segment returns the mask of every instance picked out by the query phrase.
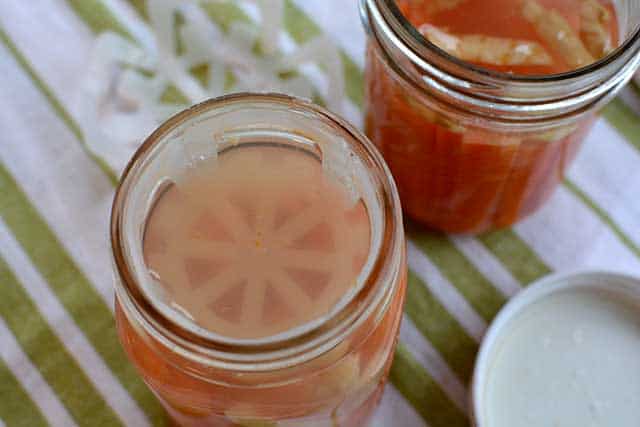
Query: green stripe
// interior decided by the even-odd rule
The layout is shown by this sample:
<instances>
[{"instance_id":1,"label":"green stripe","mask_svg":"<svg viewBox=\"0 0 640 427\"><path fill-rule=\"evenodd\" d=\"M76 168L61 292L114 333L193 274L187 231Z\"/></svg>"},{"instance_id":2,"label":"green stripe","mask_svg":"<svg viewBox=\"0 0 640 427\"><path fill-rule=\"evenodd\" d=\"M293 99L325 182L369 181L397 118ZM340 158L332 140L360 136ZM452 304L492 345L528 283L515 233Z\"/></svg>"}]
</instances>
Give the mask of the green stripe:
<instances>
[{"instance_id":1,"label":"green stripe","mask_svg":"<svg viewBox=\"0 0 640 427\"><path fill-rule=\"evenodd\" d=\"M511 229L507 229L489 232L482 235L478 236L478 240L486 246L487 248L507 269L521 284L527 285L534 281L551 272L551 270L527 244Z\"/></svg>"},{"instance_id":2,"label":"green stripe","mask_svg":"<svg viewBox=\"0 0 640 427\"><path fill-rule=\"evenodd\" d=\"M154 425L164 425L164 413L155 399L143 383L126 357L119 344L112 314L110 310L58 240L52 231L34 208L5 168L0 165L0 214L35 266L46 280L63 305L114 374L149 417Z\"/></svg>"},{"instance_id":3,"label":"green stripe","mask_svg":"<svg viewBox=\"0 0 640 427\"><path fill-rule=\"evenodd\" d=\"M143 19L147 20L149 19L146 6L146 0L127 0L130 4Z\"/></svg>"},{"instance_id":4,"label":"green stripe","mask_svg":"<svg viewBox=\"0 0 640 427\"><path fill-rule=\"evenodd\" d=\"M89 380L84 372L50 328L13 274L4 260L0 259L0 281L3 285L0 300L0 313L28 357L51 387L79 425L84 426L110 426L123 425Z\"/></svg>"},{"instance_id":5,"label":"green stripe","mask_svg":"<svg viewBox=\"0 0 640 427\"><path fill-rule=\"evenodd\" d=\"M459 324L456 320L435 298L424 283L410 270L408 277L405 311L415 326L433 346L444 357L448 364L464 383L469 383L473 370L475 357L478 347L476 343Z\"/></svg>"},{"instance_id":6,"label":"green stripe","mask_svg":"<svg viewBox=\"0 0 640 427\"><path fill-rule=\"evenodd\" d=\"M316 37L321 36L323 32L313 19L309 17L290 0L285 1L284 18L284 25L287 31L296 42L300 44L305 43Z\"/></svg>"},{"instance_id":7,"label":"green stripe","mask_svg":"<svg viewBox=\"0 0 640 427\"><path fill-rule=\"evenodd\" d=\"M74 10L77 15L81 16L92 31L97 34L107 31L112 31L132 40L134 40L129 31L118 20L110 9L100 0L67 0L70 7Z\"/></svg>"},{"instance_id":8,"label":"green stripe","mask_svg":"<svg viewBox=\"0 0 640 427\"><path fill-rule=\"evenodd\" d=\"M4 422L7 427L46 427L48 424L40 410L31 399L29 395L21 386L15 377L0 358L0 396L4 396L0 401L0 421Z\"/></svg>"},{"instance_id":9,"label":"green stripe","mask_svg":"<svg viewBox=\"0 0 640 427\"><path fill-rule=\"evenodd\" d=\"M442 273L458 290L469 302L472 306L486 321L490 322L506 301L505 297L499 293L495 286L479 271L475 267L455 245L445 236L421 232L410 231L409 236L437 267Z\"/></svg>"},{"instance_id":10,"label":"green stripe","mask_svg":"<svg viewBox=\"0 0 640 427\"><path fill-rule=\"evenodd\" d=\"M229 30L232 23L236 22L251 23L250 19L237 5L232 2L220 2L216 3L207 2L201 3L201 7L206 11L212 21L213 21L222 28L225 32Z\"/></svg>"},{"instance_id":11,"label":"green stripe","mask_svg":"<svg viewBox=\"0 0 640 427\"><path fill-rule=\"evenodd\" d=\"M631 88L635 95L640 97L640 89L638 81L636 78L632 79L629 85L627 86Z\"/></svg>"},{"instance_id":12,"label":"green stripe","mask_svg":"<svg viewBox=\"0 0 640 427\"><path fill-rule=\"evenodd\" d=\"M107 176L114 184L118 182L118 176L109 167L103 159L93 153L87 145L82 132L80 128L70 115L56 98L50 89L37 75L28 61L19 51L8 35L0 27L0 39L5 45L22 69L30 78L33 83L39 90L59 117L82 144L84 150L97 164Z\"/></svg>"},{"instance_id":13,"label":"green stripe","mask_svg":"<svg viewBox=\"0 0 640 427\"><path fill-rule=\"evenodd\" d=\"M298 43L304 43L323 33L316 23L294 4L292 0L285 0L284 23L284 27L293 39ZM342 59L346 93L349 99L362 109L364 102L364 77L362 72L356 63L341 48L340 53Z\"/></svg>"},{"instance_id":14,"label":"green stripe","mask_svg":"<svg viewBox=\"0 0 640 427\"><path fill-rule=\"evenodd\" d=\"M600 220L610 227L610 228L623 244L629 248L636 256L640 258L640 248L625 234L605 211L601 208L591 199L587 195L587 194L577 187L575 183L567 179L565 182L565 186L577 197L585 204L592 209L595 214L600 218Z\"/></svg>"},{"instance_id":15,"label":"green stripe","mask_svg":"<svg viewBox=\"0 0 640 427\"><path fill-rule=\"evenodd\" d=\"M469 423L464 413L460 411L428 373L403 344L399 343L396 350L395 357L390 373L390 379L398 390L431 427L468 427Z\"/></svg>"},{"instance_id":16,"label":"green stripe","mask_svg":"<svg viewBox=\"0 0 640 427\"><path fill-rule=\"evenodd\" d=\"M640 150L640 120L633 110L629 107L620 99L616 99L603 109L603 116L619 133L623 135L628 142L638 150ZM604 143L607 141L601 141Z\"/></svg>"}]
</instances>

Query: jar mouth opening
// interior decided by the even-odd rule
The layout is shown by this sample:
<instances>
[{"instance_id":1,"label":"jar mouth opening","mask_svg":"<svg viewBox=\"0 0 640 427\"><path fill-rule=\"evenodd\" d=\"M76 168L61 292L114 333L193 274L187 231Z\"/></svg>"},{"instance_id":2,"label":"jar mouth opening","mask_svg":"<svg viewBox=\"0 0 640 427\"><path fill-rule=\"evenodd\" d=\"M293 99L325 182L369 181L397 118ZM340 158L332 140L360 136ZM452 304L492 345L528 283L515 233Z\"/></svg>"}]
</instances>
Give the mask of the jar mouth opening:
<instances>
[{"instance_id":1,"label":"jar mouth opening","mask_svg":"<svg viewBox=\"0 0 640 427\"><path fill-rule=\"evenodd\" d=\"M363 23L370 36L374 52L390 70L426 104L439 114L454 115L461 120L483 127L498 129L510 132L535 131L573 124L582 117L597 111L612 99L632 77L640 64L640 29L636 29L632 36L608 56L589 66L568 73L543 76L520 76L491 71L454 58L424 38L404 17L394 0L361 0L360 10Z\"/></svg>"},{"instance_id":2,"label":"jar mouth opening","mask_svg":"<svg viewBox=\"0 0 640 427\"><path fill-rule=\"evenodd\" d=\"M119 282L116 286L117 297L127 313L131 315L166 346L202 363L231 366L251 364L251 369L271 369L291 359L314 357L331 348L379 307L387 303L388 296L394 292L395 280L384 280L384 275L389 273L395 250L402 240L399 229L402 222L397 193L389 172L379 153L367 139L349 124L324 109L306 101L284 95L242 93L229 95L203 102L171 118L146 139L126 168L114 199L111 218L111 240L114 263ZM373 170L371 174L376 180L381 217L378 243L374 242L373 228L368 260L360 273L358 285L349 299L341 299L327 315L280 333L263 338L249 339L232 339L197 326L194 322L178 321L165 310L142 288L140 269L134 265L130 237L131 229L127 224L133 190L160 147L167 142L170 135L206 113L226 108L241 108L253 104L265 107L274 106L303 114L309 119L322 121L338 128L343 139L349 139L357 156L361 156Z\"/></svg>"},{"instance_id":3,"label":"jar mouth opening","mask_svg":"<svg viewBox=\"0 0 640 427\"><path fill-rule=\"evenodd\" d=\"M529 75L515 74L494 70L462 60L448 53L427 39L407 19L397 5L396 0L372 0L379 6L385 8L384 15L392 19L394 28L398 31L400 37L418 49L432 54L458 68L472 73L481 78L488 78L505 83L516 84L522 84L561 83L567 81L572 81L598 72L615 62L633 47L640 50L640 23L638 23L632 33L612 51L605 56L588 65L566 72L542 75L533 74ZM363 4L368 1L363 0Z\"/></svg>"}]
</instances>

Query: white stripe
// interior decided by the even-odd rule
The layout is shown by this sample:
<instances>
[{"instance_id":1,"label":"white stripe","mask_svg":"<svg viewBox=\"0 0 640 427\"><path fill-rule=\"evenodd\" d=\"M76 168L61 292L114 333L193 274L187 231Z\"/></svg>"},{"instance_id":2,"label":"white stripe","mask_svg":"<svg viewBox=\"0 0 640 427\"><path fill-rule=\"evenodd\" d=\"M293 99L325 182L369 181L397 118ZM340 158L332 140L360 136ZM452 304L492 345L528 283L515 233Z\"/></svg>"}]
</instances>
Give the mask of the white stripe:
<instances>
[{"instance_id":1,"label":"white stripe","mask_svg":"<svg viewBox=\"0 0 640 427\"><path fill-rule=\"evenodd\" d=\"M364 67L364 60L366 45L366 37L364 29L361 23L358 7L359 1L329 0L320 1L298 0L292 2L309 16L313 17L314 22L327 34L331 36L335 42L339 44L361 69Z\"/></svg>"},{"instance_id":2,"label":"white stripe","mask_svg":"<svg viewBox=\"0 0 640 427\"><path fill-rule=\"evenodd\" d=\"M569 176L596 204L602 208L631 240L635 242L636 246L640 246L640 167L640 152L628 142L611 126L601 119L595 126L594 131L587 138L578 156L574 165L569 172Z\"/></svg>"},{"instance_id":3,"label":"white stripe","mask_svg":"<svg viewBox=\"0 0 640 427\"><path fill-rule=\"evenodd\" d=\"M478 240L468 237L458 237L454 236L449 239L461 251L474 266L479 271L507 298L511 297L521 290L520 284L493 254L483 245Z\"/></svg>"},{"instance_id":4,"label":"white stripe","mask_svg":"<svg viewBox=\"0 0 640 427\"><path fill-rule=\"evenodd\" d=\"M611 231L592 211L579 202L577 198L565 188L561 186L549 202L537 213L514 228L519 235L525 240L544 262L554 269L595 269L615 271L631 274L640 275L640 261Z\"/></svg>"},{"instance_id":5,"label":"white stripe","mask_svg":"<svg viewBox=\"0 0 640 427\"><path fill-rule=\"evenodd\" d=\"M466 388L439 353L422 335L416 328L409 318L405 315L400 332L400 340L410 349L414 356L429 373L433 379L437 382L445 393L464 414L468 413L468 397Z\"/></svg>"},{"instance_id":6,"label":"white stripe","mask_svg":"<svg viewBox=\"0 0 640 427\"><path fill-rule=\"evenodd\" d=\"M404 398L396 388L392 384L388 384L385 389L380 405L371 423L370 427L387 427L391 426L406 427L429 427L426 422Z\"/></svg>"},{"instance_id":7,"label":"white stripe","mask_svg":"<svg viewBox=\"0 0 640 427\"><path fill-rule=\"evenodd\" d=\"M64 0L31 0L10 2L10 6L4 7L0 16L0 22L7 33L40 76L45 80L59 99L68 107L69 101L76 95L78 88L78 79L83 73L92 43L93 37L89 30L76 16Z\"/></svg>"},{"instance_id":8,"label":"white stripe","mask_svg":"<svg viewBox=\"0 0 640 427\"><path fill-rule=\"evenodd\" d=\"M50 108L46 100L10 56L4 46L0 46L0 75L12 84L0 85L0 98L5 101L0 111L0 121L3 125L2 143L0 147L0 159L20 185L31 201L92 283L96 285L105 302L111 307L113 300L108 236L108 218L113 191L112 185L81 148L74 136Z\"/></svg>"},{"instance_id":9,"label":"white stripe","mask_svg":"<svg viewBox=\"0 0 640 427\"><path fill-rule=\"evenodd\" d=\"M76 424L67 410L59 400L55 393L41 375L35 366L31 362L28 357L22 350L20 345L5 323L4 319L0 316L0 357L8 367L12 373L53 427L63 427L76 426Z\"/></svg>"},{"instance_id":10,"label":"white stripe","mask_svg":"<svg viewBox=\"0 0 640 427\"><path fill-rule=\"evenodd\" d=\"M139 409L126 390L117 380L82 332L60 303L56 296L47 285L45 280L35 269L19 244L14 238L4 222L0 219L0 254L10 266L17 278L55 334L85 373L105 400L127 425L144 426L150 425L146 415Z\"/></svg>"},{"instance_id":11,"label":"white stripe","mask_svg":"<svg viewBox=\"0 0 640 427\"><path fill-rule=\"evenodd\" d=\"M77 118L83 105L79 97L79 79L85 76L91 51L95 37L91 30L69 5L66 0L31 0L27 2L13 2L0 16L0 22L21 52L29 61L39 78L44 81L67 111ZM127 13L126 7L116 1L100 0L121 19L124 26L145 45L153 45L153 40L149 32L145 32L144 25L140 24L136 26L133 12ZM49 41L43 44L43 40Z\"/></svg>"},{"instance_id":12,"label":"white stripe","mask_svg":"<svg viewBox=\"0 0 640 427\"><path fill-rule=\"evenodd\" d=\"M408 241L408 262L410 267L418 277L420 277L433 294L447 310L460 324L465 329L469 335L479 342L482 338L487 327L486 323L474 310L467 301L448 280L444 278L436 266L417 248L413 242Z\"/></svg>"},{"instance_id":13,"label":"white stripe","mask_svg":"<svg viewBox=\"0 0 640 427\"><path fill-rule=\"evenodd\" d=\"M260 9L257 3L253 1L241 1L243 0L235 2L238 7L252 20L257 23L260 19Z\"/></svg>"}]
</instances>

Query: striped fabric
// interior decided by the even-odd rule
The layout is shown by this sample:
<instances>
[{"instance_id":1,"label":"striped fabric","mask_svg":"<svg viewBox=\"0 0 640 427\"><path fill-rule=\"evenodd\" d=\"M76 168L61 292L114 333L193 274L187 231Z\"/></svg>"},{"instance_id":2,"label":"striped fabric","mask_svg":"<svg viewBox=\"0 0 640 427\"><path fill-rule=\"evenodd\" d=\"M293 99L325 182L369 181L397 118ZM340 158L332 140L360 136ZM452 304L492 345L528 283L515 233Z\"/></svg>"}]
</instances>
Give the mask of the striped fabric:
<instances>
[{"instance_id":1,"label":"striped fabric","mask_svg":"<svg viewBox=\"0 0 640 427\"><path fill-rule=\"evenodd\" d=\"M166 425L167 421L159 405L129 365L117 341L113 318L112 275L107 237L108 212L114 189L114 174L89 150L78 125L77 81L84 74L93 38L104 30L135 35L146 18L142 0L31 0L0 3L0 97L4 104L0 111L0 426L133 426ZM476 352L486 327L506 300L537 278L555 270L604 269L640 275L640 122L633 111L640 102L631 88L609 106L584 145L563 186L540 212L511 229L474 237L436 237L409 230L410 281L401 338L388 387L374 425L450 427L469 426L467 392ZM359 22L356 0L288 0L285 5L284 29L294 43L302 43L324 32L340 46L347 87L348 117L359 124L363 100L362 75L364 35ZM247 17L231 2L211 9L212 17L222 24Z\"/></svg>"}]
</instances>

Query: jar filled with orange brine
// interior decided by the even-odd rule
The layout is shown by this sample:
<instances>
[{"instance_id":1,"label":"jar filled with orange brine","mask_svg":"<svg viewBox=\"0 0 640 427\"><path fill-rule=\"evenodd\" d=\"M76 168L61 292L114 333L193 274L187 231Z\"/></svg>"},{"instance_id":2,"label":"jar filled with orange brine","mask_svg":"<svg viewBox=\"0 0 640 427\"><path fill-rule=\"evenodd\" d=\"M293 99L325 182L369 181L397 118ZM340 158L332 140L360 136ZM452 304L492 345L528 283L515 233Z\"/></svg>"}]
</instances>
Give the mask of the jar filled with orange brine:
<instances>
[{"instance_id":1,"label":"jar filled with orange brine","mask_svg":"<svg viewBox=\"0 0 640 427\"><path fill-rule=\"evenodd\" d=\"M116 195L112 212L111 235L116 274L116 318L119 335L125 352L176 423L182 427L332 426L357 427L364 425L379 402L392 360L402 314L407 269L400 203L390 172L374 146L350 125L321 108L302 100L274 94L237 94L205 102L173 117L146 140L127 168Z\"/></svg>"},{"instance_id":2,"label":"jar filled with orange brine","mask_svg":"<svg viewBox=\"0 0 640 427\"><path fill-rule=\"evenodd\" d=\"M535 211L550 197L594 122L598 112L632 77L640 62L640 2L621 0L361 0L362 17L369 34L366 70L366 129L369 137L382 152L396 180L405 213L430 228L453 233L475 233L511 225Z\"/></svg>"}]
</instances>

